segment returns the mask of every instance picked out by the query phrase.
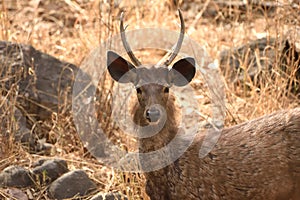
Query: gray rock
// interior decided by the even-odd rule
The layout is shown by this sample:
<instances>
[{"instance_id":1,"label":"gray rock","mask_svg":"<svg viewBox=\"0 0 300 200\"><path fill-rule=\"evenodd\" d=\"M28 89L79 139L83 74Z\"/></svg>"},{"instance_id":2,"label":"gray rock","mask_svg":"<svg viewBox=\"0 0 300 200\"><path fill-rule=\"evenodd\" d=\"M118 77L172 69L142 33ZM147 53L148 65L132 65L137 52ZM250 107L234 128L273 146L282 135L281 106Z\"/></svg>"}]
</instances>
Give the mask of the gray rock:
<instances>
[{"instance_id":1,"label":"gray rock","mask_svg":"<svg viewBox=\"0 0 300 200\"><path fill-rule=\"evenodd\" d=\"M42 139L38 139L38 137L31 132L32 131L27 128L26 118L22 113L18 107L14 105L15 104L8 101L8 100L1 96L0 95L0 100L3 104L1 108L0 109L0 114L4 116L1 121L0 124L2 128L3 135L7 138L9 138L13 131L14 135L13 136L15 141L22 144L22 146L26 148L29 152L37 152L45 154L49 154L53 146L53 145L47 143ZM11 128L6 126L8 125L6 124L14 124L12 123L16 123L15 129L14 131L8 130ZM14 113L14 117L13 119L10 115L6 115L7 112L10 112L11 109Z\"/></svg>"},{"instance_id":2,"label":"gray rock","mask_svg":"<svg viewBox=\"0 0 300 200\"><path fill-rule=\"evenodd\" d=\"M223 51L220 55L220 67L226 77L229 77L230 81L234 83L242 82L246 82L248 77L250 77L252 82L257 86L258 86L266 80L266 76L274 78L274 72L273 68L277 65L279 69L276 69L279 73L281 77L290 78L289 76L294 69L295 71L295 80L291 83L290 88L291 91L296 94L300 93L300 52L297 51L295 44L286 39L287 40L281 40L273 38L268 39L266 38L261 38L250 42L240 47L231 50L227 50ZM242 66L246 66L246 72L245 70ZM294 66L290 66L292 62Z\"/></svg>"},{"instance_id":3,"label":"gray rock","mask_svg":"<svg viewBox=\"0 0 300 200\"><path fill-rule=\"evenodd\" d=\"M107 193L99 193L91 198L90 200L128 200L128 198L123 194L116 192L111 192Z\"/></svg>"},{"instance_id":4,"label":"gray rock","mask_svg":"<svg viewBox=\"0 0 300 200\"><path fill-rule=\"evenodd\" d=\"M15 79L11 79L5 83L6 88L8 88L14 83L18 83L20 96L24 96L34 102L34 103L30 103L27 99L19 99L20 101L24 100L21 105L23 106L25 110L31 114L37 114L38 118L42 119L50 117L52 109L58 109L58 88L62 89L60 93L72 85L71 78L73 74L73 69L76 73L77 67L69 63L59 61L59 60L49 55L43 53L33 48L32 46L1 41L0 44L0 62L5 70L0 76L5 77L8 73L12 73L16 74ZM37 102L48 108L46 110L38 104L34 105ZM58 85L59 81L58 82L60 76L62 79L61 85ZM34 70L34 73L30 73L30 70Z\"/></svg>"},{"instance_id":5,"label":"gray rock","mask_svg":"<svg viewBox=\"0 0 300 200\"><path fill-rule=\"evenodd\" d=\"M28 195L27 197L26 193L19 189L15 188L8 188L6 191L7 194L14 199L21 200L28 200Z\"/></svg>"},{"instance_id":6,"label":"gray rock","mask_svg":"<svg viewBox=\"0 0 300 200\"><path fill-rule=\"evenodd\" d=\"M67 173L63 175L50 184L49 190L49 194L54 198L56 199L60 199L71 198L75 196L78 197L83 196L88 194L95 189L96 189L96 185L88 176L83 170L76 170Z\"/></svg>"},{"instance_id":7,"label":"gray rock","mask_svg":"<svg viewBox=\"0 0 300 200\"><path fill-rule=\"evenodd\" d=\"M53 182L55 180L60 176L65 173L68 172L68 167L66 161L59 159L55 159L49 160L43 159L34 164L36 165L35 166L32 172L35 176L35 180L39 180L40 184Z\"/></svg>"},{"instance_id":8,"label":"gray rock","mask_svg":"<svg viewBox=\"0 0 300 200\"><path fill-rule=\"evenodd\" d=\"M15 140L23 144L30 146L34 145L34 138L31 134L29 129L26 126L26 119L23 115L19 108L18 109L14 102L10 102L9 98L3 97L5 96L0 96L0 103L1 101L2 105L0 108L0 113L3 118L1 118L0 125L2 128L2 135L8 138L9 137L11 136L12 132ZM11 125L15 125L15 130L9 130L12 128L7 126L10 124ZM7 113L13 113L13 117L9 114Z\"/></svg>"},{"instance_id":9,"label":"gray rock","mask_svg":"<svg viewBox=\"0 0 300 200\"><path fill-rule=\"evenodd\" d=\"M39 120L50 119L52 112L56 112L61 109L71 110L71 103L72 89L74 82L74 78L80 69L73 64L67 62L61 61L54 57L40 51L29 45L13 43L4 41L0 41L0 65L1 67L0 78L6 77L10 74L14 74L13 78L6 81L5 84L6 89L10 89L12 84L18 83L19 93L18 103L30 115ZM86 76L86 83L83 87L91 83L90 77ZM65 108L60 104L65 101L64 96L68 102L66 104L67 108ZM94 86L90 86L89 88L94 88Z\"/></svg>"},{"instance_id":10,"label":"gray rock","mask_svg":"<svg viewBox=\"0 0 300 200\"><path fill-rule=\"evenodd\" d=\"M38 152L39 154L42 153L44 155L50 155L51 151L53 148L53 144L47 143L45 138L37 140L37 143L35 147L35 152Z\"/></svg>"},{"instance_id":11,"label":"gray rock","mask_svg":"<svg viewBox=\"0 0 300 200\"><path fill-rule=\"evenodd\" d=\"M32 173L28 170L22 167L18 166L10 166L6 168L0 173L0 187L16 187L20 188L32 186L34 185L33 177Z\"/></svg>"},{"instance_id":12,"label":"gray rock","mask_svg":"<svg viewBox=\"0 0 300 200\"><path fill-rule=\"evenodd\" d=\"M87 99L96 89L89 75L72 63L62 61L52 56L42 52L29 45L14 43L6 41L0 41L0 77L4 82L0 86L4 93L1 95L5 95L5 91L10 91L13 85L17 90L17 98L15 104L22 112L27 119L25 123L29 129L22 130L18 136L22 143L28 146L28 151L36 153L49 154L52 147L48 142L53 142L49 141L41 142L40 139L48 139L49 129L36 121L40 121L51 120L52 113L55 112L67 114L71 114L72 106L72 95L79 96L77 95L87 93ZM75 82L75 77L80 83L76 90L72 90ZM76 75L80 74L79 79Z\"/></svg>"}]
</instances>

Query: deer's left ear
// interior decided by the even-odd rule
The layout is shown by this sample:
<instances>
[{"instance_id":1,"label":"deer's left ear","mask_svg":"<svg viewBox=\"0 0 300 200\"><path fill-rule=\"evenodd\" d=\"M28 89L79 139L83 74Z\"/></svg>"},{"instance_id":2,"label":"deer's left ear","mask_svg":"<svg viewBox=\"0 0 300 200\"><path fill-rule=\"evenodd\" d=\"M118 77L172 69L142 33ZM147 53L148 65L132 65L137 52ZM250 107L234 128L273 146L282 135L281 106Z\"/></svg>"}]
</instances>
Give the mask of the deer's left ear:
<instances>
[{"instance_id":1,"label":"deer's left ear","mask_svg":"<svg viewBox=\"0 0 300 200\"><path fill-rule=\"evenodd\" d=\"M108 51L107 54L107 66L109 73L114 80L120 83L130 83L130 82L134 83L137 76L135 71L135 67L130 62L126 60L116 53L112 51Z\"/></svg>"},{"instance_id":2,"label":"deer's left ear","mask_svg":"<svg viewBox=\"0 0 300 200\"><path fill-rule=\"evenodd\" d=\"M169 73L169 79L171 83L177 86L184 86L186 85L194 78L196 70L195 65L195 59L191 57L187 57L180 60L175 63Z\"/></svg>"}]
</instances>

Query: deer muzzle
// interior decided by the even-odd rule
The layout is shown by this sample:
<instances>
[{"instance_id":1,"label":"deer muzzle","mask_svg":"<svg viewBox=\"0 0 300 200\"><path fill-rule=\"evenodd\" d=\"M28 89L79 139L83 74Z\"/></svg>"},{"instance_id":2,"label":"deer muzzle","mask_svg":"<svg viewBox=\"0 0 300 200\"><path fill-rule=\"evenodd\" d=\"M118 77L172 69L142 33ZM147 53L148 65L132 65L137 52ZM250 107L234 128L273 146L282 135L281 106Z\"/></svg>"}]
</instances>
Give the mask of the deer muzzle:
<instances>
[{"instance_id":1,"label":"deer muzzle","mask_svg":"<svg viewBox=\"0 0 300 200\"><path fill-rule=\"evenodd\" d=\"M152 108L147 109L145 113L146 117L146 119L150 122L157 122L160 118L160 110L154 107L150 107Z\"/></svg>"},{"instance_id":2,"label":"deer muzzle","mask_svg":"<svg viewBox=\"0 0 300 200\"><path fill-rule=\"evenodd\" d=\"M147 120L151 123L154 123L159 121L161 117L161 113L162 113L159 107L155 106L152 106L148 108L145 112L145 116Z\"/></svg>"}]
</instances>

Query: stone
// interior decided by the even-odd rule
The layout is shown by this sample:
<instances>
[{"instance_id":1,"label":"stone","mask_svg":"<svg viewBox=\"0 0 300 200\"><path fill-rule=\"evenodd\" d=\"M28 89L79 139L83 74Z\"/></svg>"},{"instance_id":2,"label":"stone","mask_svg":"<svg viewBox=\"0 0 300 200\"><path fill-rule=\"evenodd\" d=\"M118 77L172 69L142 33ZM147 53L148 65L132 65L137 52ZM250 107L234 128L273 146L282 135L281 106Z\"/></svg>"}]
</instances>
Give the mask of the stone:
<instances>
[{"instance_id":1,"label":"stone","mask_svg":"<svg viewBox=\"0 0 300 200\"><path fill-rule=\"evenodd\" d=\"M50 196L56 199L60 199L71 198L75 196L78 197L83 196L88 194L92 191L96 189L96 185L88 176L83 170L75 170L67 173L66 173L60 177L50 184L49 188L49 192Z\"/></svg>"},{"instance_id":2,"label":"stone","mask_svg":"<svg viewBox=\"0 0 300 200\"><path fill-rule=\"evenodd\" d=\"M128 200L128 198L123 194L116 192L111 192L107 193L99 193L92 197L91 200Z\"/></svg>"},{"instance_id":3,"label":"stone","mask_svg":"<svg viewBox=\"0 0 300 200\"><path fill-rule=\"evenodd\" d=\"M49 160L43 159L35 163L35 167L33 168L32 172L35 176L35 180L38 180L40 184L46 183L50 183L52 182L65 173L68 172L68 167L66 161L61 159L53 159Z\"/></svg>"},{"instance_id":4,"label":"stone","mask_svg":"<svg viewBox=\"0 0 300 200\"><path fill-rule=\"evenodd\" d=\"M21 190L17 188L8 188L6 191L7 194L14 199L21 200L28 200L28 196Z\"/></svg>"},{"instance_id":5,"label":"stone","mask_svg":"<svg viewBox=\"0 0 300 200\"><path fill-rule=\"evenodd\" d=\"M10 166L6 168L0 173L0 187L13 187L22 188L27 187L34 186L34 181L32 173L28 170L20 166Z\"/></svg>"}]
</instances>

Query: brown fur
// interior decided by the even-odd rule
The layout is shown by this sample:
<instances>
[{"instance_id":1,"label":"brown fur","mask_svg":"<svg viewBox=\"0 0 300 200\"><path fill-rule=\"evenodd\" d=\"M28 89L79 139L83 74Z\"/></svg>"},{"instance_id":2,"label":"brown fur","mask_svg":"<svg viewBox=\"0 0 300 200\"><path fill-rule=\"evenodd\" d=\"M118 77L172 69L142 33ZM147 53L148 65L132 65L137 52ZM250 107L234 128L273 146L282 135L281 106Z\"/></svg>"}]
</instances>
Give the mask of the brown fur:
<instances>
[{"instance_id":1,"label":"brown fur","mask_svg":"<svg viewBox=\"0 0 300 200\"><path fill-rule=\"evenodd\" d=\"M147 181L147 193L153 200L160 199L300 199L300 107L292 110L280 111L239 125L224 129L218 142L210 153L201 160L198 156L203 139L203 134L199 134L186 152L176 161L172 164L162 169L153 172L149 172L145 174ZM144 151L152 150L153 146L156 149L161 147L161 141L169 141L173 136L175 127L171 127L166 126L155 139L144 139L141 141L142 149L147 148Z\"/></svg>"}]
</instances>

